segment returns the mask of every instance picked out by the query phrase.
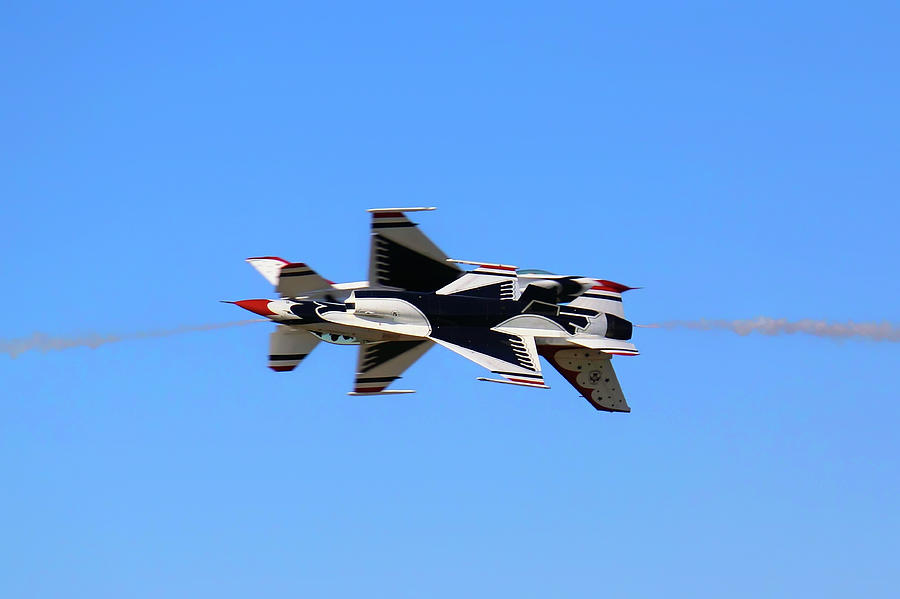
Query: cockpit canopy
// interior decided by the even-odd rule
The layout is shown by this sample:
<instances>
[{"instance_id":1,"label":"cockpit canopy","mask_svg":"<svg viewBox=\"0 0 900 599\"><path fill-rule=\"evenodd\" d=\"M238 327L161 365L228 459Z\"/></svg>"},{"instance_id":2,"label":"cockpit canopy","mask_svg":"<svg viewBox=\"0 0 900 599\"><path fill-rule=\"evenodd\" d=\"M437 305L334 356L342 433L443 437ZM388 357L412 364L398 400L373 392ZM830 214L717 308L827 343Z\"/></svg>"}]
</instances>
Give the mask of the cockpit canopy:
<instances>
[{"instance_id":1,"label":"cockpit canopy","mask_svg":"<svg viewBox=\"0 0 900 599\"><path fill-rule=\"evenodd\" d=\"M521 269L516 272L519 274L528 274L549 275L555 275L555 273L548 271L540 269Z\"/></svg>"}]
</instances>

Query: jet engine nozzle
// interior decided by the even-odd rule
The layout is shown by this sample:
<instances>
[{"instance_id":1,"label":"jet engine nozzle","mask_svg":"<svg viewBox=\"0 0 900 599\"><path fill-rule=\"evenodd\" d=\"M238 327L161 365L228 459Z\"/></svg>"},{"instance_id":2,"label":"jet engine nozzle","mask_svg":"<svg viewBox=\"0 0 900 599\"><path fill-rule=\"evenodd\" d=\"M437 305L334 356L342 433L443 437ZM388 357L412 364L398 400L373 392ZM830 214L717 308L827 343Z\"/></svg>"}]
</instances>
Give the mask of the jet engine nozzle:
<instances>
[{"instance_id":1,"label":"jet engine nozzle","mask_svg":"<svg viewBox=\"0 0 900 599\"><path fill-rule=\"evenodd\" d=\"M606 337L618 340L631 340L633 332L633 324L628 320L606 312Z\"/></svg>"}]
</instances>

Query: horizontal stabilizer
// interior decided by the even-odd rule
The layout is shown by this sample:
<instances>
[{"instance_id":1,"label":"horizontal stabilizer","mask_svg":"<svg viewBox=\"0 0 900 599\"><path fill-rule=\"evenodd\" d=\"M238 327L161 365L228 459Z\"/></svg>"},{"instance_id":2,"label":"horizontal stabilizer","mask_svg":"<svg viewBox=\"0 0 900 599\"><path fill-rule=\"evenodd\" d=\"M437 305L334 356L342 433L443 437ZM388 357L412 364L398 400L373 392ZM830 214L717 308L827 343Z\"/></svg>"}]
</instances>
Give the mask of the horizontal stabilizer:
<instances>
[{"instance_id":1,"label":"horizontal stabilizer","mask_svg":"<svg viewBox=\"0 0 900 599\"><path fill-rule=\"evenodd\" d=\"M270 335L269 368L277 372L291 371L313 350L320 340L310 333L304 330L285 327L279 327Z\"/></svg>"},{"instance_id":2,"label":"horizontal stabilizer","mask_svg":"<svg viewBox=\"0 0 900 599\"><path fill-rule=\"evenodd\" d=\"M385 388L401 377L402 373L421 357L432 347L433 343L427 340L412 340L408 341L391 341L363 343L359 347L353 394L373 394L391 391Z\"/></svg>"}]
</instances>

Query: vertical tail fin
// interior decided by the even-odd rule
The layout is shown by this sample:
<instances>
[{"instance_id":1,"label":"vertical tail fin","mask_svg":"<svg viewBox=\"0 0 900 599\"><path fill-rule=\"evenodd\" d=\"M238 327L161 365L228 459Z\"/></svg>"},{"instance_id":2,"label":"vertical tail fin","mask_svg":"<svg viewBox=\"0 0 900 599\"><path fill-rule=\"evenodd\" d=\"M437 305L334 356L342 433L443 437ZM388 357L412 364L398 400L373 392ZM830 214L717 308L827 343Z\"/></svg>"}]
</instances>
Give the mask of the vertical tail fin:
<instances>
[{"instance_id":1,"label":"vertical tail fin","mask_svg":"<svg viewBox=\"0 0 900 599\"><path fill-rule=\"evenodd\" d=\"M264 257L252 257L245 260L265 278L273 287L278 285L278 282L281 268L290 262L279 257L268 256Z\"/></svg>"},{"instance_id":2,"label":"vertical tail fin","mask_svg":"<svg viewBox=\"0 0 900 599\"><path fill-rule=\"evenodd\" d=\"M624 318L624 311L622 301L622 293L635 288L626 286L621 284L606 280L596 280L596 284L576 298L570 305L572 306L590 309Z\"/></svg>"},{"instance_id":3,"label":"vertical tail fin","mask_svg":"<svg viewBox=\"0 0 900 599\"><path fill-rule=\"evenodd\" d=\"M275 287L282 297L298 297L315 291L332 289L332 283L321 276L304 263L292 263L278 257L256 257L245 259L252 266Z\"/></svg>"}]
</instances>

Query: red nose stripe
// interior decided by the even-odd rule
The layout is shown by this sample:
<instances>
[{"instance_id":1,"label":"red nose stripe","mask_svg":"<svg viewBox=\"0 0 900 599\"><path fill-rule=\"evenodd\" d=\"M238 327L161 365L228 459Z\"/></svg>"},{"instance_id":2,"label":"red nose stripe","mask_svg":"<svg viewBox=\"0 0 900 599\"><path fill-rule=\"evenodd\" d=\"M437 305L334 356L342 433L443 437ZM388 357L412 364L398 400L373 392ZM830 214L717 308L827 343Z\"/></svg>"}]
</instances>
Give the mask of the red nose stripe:
<instances>
[{"instance_id":1,"label":"red nose stripe","mask_svg":"<svg viewBox=\"0 0 900 599\"><path fill-rule=\"evenodd\" d=\"M265 316L275 315L276 313L268 309L269 300L261 299L252 299L250 300L242 300L234 302L237 305L258 315Z\"/></svg>"}]
</instances>

